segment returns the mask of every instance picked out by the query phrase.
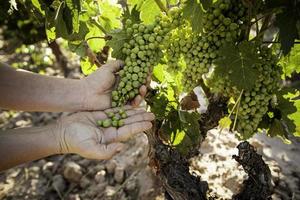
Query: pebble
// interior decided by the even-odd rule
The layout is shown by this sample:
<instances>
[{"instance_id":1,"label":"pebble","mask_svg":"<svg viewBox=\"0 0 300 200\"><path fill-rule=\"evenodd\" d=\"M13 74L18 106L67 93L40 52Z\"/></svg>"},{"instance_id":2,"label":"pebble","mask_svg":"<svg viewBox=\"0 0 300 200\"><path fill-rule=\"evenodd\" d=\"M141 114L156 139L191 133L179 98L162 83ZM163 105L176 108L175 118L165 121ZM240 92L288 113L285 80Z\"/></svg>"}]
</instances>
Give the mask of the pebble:
<instances>
[{"instance_id":1,"label":"pebble","mask_svg":"<svg viewBox=\"0 0 300 200\"><path fill-rule=\"evenodd\" d=\"M52 187L55 191L59 191L61 194L66 188L66 184L64 178L59 174L57 175L55 175L52 180Z\"/></svg>"},{"instance_id":2,"label":"pebble","mask_svg":"<svg viewBox=\"0 0 300 200\"><path fill-rule=\"evenodd\" d=\"M100 170L102 171L98 171L95 176L95 181L98 183L104 182L105 181L106 171L104 170Z\"/></svg>"},{"instance_id":3,"label":"pebble","mask_svg":"<svg viewBox=\"0 0 300 200\"><path fill-rule=\"evenodd\" d=\"M105 165L105 167L108 173L111 174L113 173L116 167L117 166L116 161L112 160L109 160Z\"/></svg>"},{"instance_id":4,"label":"pebble","mask_svg":"<svg viewBox=\"0 0 300 200\"><path fill-rule=\"evenodd\" d=\"M82 177L80 181L80 187L84 189L88 187L90 183L90 180L86 177Z\"/></svg>"},{"instance_id":5,"label":"pebble","mask_svg":"<svg viewBox=\"0 0 300 200\"><path fill-rule=\"evenodd\" d=\"M108 185L105 189L105 196L108 197L112 197L116 192L116 191L115 187L109 186Z\"/></svg>"},{"instance_id":6,"label":"pebble","mask_svg":"<svg viewBox=\"0 0 300 200\"><path fill-rule=\"evenodd\" d=\"M64 172L63 170L64 177L68 180L72 182L78 183L80 180L82 176L82 170L80 166L81 165L79 165L74 162L67 162L65 166L64 167Z\"/></svg>"},{"instance_id":7,"label":"pebble","mask_svg":"<svg viewBox=\"0 0 300 200\"><path fill-rule=\"evenodd\" d=\"M118 183L122 183L124 181L125 177L125 169L121 166L119 166L115 168L114 175L114 180Z\"/></svg>"}]
</instances>

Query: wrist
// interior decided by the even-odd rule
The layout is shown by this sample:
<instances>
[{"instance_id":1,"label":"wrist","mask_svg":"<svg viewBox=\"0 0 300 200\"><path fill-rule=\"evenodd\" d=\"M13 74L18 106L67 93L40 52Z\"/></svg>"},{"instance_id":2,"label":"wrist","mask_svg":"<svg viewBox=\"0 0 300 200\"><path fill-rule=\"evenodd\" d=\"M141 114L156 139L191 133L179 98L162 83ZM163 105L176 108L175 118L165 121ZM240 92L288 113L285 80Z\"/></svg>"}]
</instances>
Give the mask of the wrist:
<instances>
[{"instance_id":1,"label":"wrist","mask_svg":"<svg viewBox=\"0 0 300 200\"><path fill-rule=\"evenodd\" d=\"M47 142L47 147L53 156L54 155L58 154L62 154L64 153L61 148L60 141L60 131L61 133L60 128L61 130L59 122L57 122L47 126L46 125L47 131L44 132L45 137Z\"/></svg>"}]
</instances>

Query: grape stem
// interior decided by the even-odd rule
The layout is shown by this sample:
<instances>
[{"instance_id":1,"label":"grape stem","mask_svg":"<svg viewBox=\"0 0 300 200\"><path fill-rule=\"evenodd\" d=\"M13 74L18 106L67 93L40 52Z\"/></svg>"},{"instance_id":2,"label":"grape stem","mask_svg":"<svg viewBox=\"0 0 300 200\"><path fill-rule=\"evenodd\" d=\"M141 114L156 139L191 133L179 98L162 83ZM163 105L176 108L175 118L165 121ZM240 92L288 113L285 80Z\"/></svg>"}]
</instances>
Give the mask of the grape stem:
<instances>
[{"instance_id":1,"label":"grape stem","mask_svg":"<svg viewBox=\"0 0 300 200\"><path fill-rule=\"evenodd\" d=\"M95 25L106 35L108 35L107 32L101 24L99 24L95 19L93 20Z\"/></svg>"},{"instance_id":2,"label":"grape stem","mask_svg":"<svg viewBox=\"0 0 300 200\"><path fill-rule=\"evenodd\" d=\"M279 41L263 41L263 43L269 44L273 44L282 43ZM300 42L294 41L294 44L300 44Z\"/></svg>"},{"instance_id":3,"label":"grape stem","mask_svg":"<svg viewBox=\"0 0 300 200\"><path fill-rule=\"evenodd\" d=\"M166 12L164 13L168 14L168 10L167 9L164 5L161 0L155 0L156 3L162 12Z\"/></svg>"},{"instance_id":4,"label":"grape stem","mask_svg":"<svg viewBox=\"0 0 300 200\"><path fill-rule=\"evenodd\" d=\"M238 103L237 107L237 111L235 117L235 118L233 126L233 130L235 130L236 123L239 111L240 105L240 100L243 93L243 90L242 90L240 95L239 98L238 102L237 105Z\"/></svg>"},{"instance_id":5,"label":"grape stem","mask_svg":"<svg viewBox=\"0 0 300 200\"><path fill-rule=\"evenodd\" d=\"M240 101L241 98L244 90L243 88L240 94L238 99L237 100L237 101L230 112L228 117L230 118L231 115Z\"/></svg>"},{"instance_id":6,"label":"grape stem","mask_svg":"<svg viewBox=\"0 0 300 200\"><path fill-rule=\"evenodd\" d=\"M107 35L105 36L96 36L87 38L86 41L93 39L98 39L111 40L111 36Z\"/></svg>"}]
</instances>

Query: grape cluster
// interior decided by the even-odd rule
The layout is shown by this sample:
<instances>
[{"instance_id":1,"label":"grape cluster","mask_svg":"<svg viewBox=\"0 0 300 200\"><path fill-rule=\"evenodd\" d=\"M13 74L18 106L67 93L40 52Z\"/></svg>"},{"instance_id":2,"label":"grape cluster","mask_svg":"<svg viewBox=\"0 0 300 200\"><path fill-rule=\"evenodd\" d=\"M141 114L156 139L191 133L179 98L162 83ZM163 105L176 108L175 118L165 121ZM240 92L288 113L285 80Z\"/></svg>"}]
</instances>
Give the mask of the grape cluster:
<instances>
[{"instance_id":1,"label":"grape cluster","mask_svg":"<svg viewBox=\"0 0 300 200\"><path fill-rule=\"evenodd\" d=\"M98 120L97 123L98 126L106 128L113 126L114 127L120 127L124 125L124 123L123 119L127 118L127 115L124 109L122 108L121 107L118 111L114 112L112 111L106 112L108 119L102 120Z\"/></svg>"},{"instance_id":2,"label":"grape cluster","mask_svg":"<svg viewBox=\"0 0 300 200\"><path fill-rule=\"evenodd\" d=\"M232 114L237 114L237 123L236 130L241 133L240 137L243 139L246 139L252 136L255 132L264 115L267 113L269 104L275 92L278 91L281 78L281 68L276 63L276 59L268 49L263 49L259 52L261 62L255 66L259 73L253 89L249 91L245 90L242 94L239 105ZM221 93L228 98L232 97L237 100L242 91L231 85L228 75L224 75L221 77L213 76L213 78L207 83L213 88L213 92Z\"/></svg>"},{"instance_id":3,"label":"grape cluster","mask_svg":"<svg viewBox=\"0 0 300 200\"><path fill-rule=\"evenodd\" d=\"M269 104L272 98L274 93L279 89L281 77L281 68L274 61L271 54L267 55L263 55L263 63L256 66L260 74L257 79L255 83L255 87L250 91L245 91L242 96L239 108L238 115L237 132L242 133L241 137L244 139L251 137L255 132L264 115L267 113Z\"/></svg>"},{"instance_id":4,"label":"grape cluster","mask_svg":"<svg viewBox=\"0 0 300 200\"><path fill-rule=\"evenodd\" d=\"M122 53L126 55L125 64L124 68L118 72L121 78L116 90L112 92L112 107L123 106L128 100L132 99L139 93L139 89L142 85L146 83L147 77L153 66L154 66L159 62L163 55L163 54L159 47L163 42L166 37L168 37L168 32L169 34L171 28L171 24L168 17L164 16L161 16L156 19L154 24L147 25L132 23L132 21L128 19L125 25L125 29L127 34L131 39L123 45Z\"/></svg>"},{"instance_id":5,"label":"grape cluster","mask_svg":"<svg viewBox=\"0 0 300 200\"><path fill-rule=\"evenodd\" d=\"M203 32L201 36L197 35L192 35L188 40L184 42L185 46L183 44L182 51L189 49L185 54L186 70L182 73L184 74L183 83L186 91L189 91L198 85L198 82L202 79L202 75L208 72L212 64L213 60L217 58L218 54L218 49L227 42L235 42L239 34L239 29L242 24L242 20L246 13L244 8L241 2L237 1L229 0L220 0L213 4L207 11L205 15L203 15Z\"/></svg>"}]
</instances>

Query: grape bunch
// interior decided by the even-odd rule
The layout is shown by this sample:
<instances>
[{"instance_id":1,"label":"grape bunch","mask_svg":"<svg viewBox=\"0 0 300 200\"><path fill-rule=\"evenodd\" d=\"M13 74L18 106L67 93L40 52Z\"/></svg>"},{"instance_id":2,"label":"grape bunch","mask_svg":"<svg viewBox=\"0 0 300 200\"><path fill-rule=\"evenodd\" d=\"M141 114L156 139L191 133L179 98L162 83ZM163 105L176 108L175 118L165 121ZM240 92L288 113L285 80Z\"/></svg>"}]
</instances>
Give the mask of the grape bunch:
<instances>
[{"instance_id":1,"label":"grape bunch","mask_svg":"<svg viewBox=\"0 0 300 200\"><path fill-rule=\"evenodd\" d=\"M237 132L242 133L241 137L244 139L251 137L255 132L261 121L263 117L268 111L269 104L272 98L274 93L279 90L281 77L281 68L273 61L275 60L269 52L269 55L263 55L263 64L257 64L257 68L260 74L257 79L255 83L255 87L250 91L245 91L241 99L238 114Z\"/></svg>"},{"instance_id":2,"label":"grape bunch","mask_svg":"<svg viewBox=\"0 0 300 200\"><path fill-rule=\"evenodd\" d=\"M220 0L213 4L207 11L203 16L203 32L200 36L196 34L192 35L188 40L184 42L186 47L189 49L184 55L186 64L186 68L183 73L184 77L182 81L186 91L190 91L191 90L198 85L199 81L203 78L202 75L207 73L211 67L213 60L218 57L218 49L227 42L235 42L240 34L239 29L242 24L246 11L244 7L241 2L237 1L229 0ZM183 52L186 48L182 48Z\"/></svg>"},{"instance_id":3,"label":"grape bunch","mask_svg":"<svg viewBox=\"0 0 300 200\"><path fill-rule=\"evenodd\" d=\"M163 54L159 48L160 43L162 43L165 35L169 32L170 26L168 22L162 19L166 19L167 18L158 18L155 23L150 25L138 24L134 24L128 19L125 26L126 32L131 39L123 45L122 53L126 55L125 64L124 68L119 71L120 81L118 85L116 90L112 92L112 107L119 107L124 105L128 100L132 99L139 93L139 89L142 85L146 83L147 76L151 70L152 66L155 66L159 61Z\"/></svg>"},{"instance_id":4,"label":"grape bunch","mask_svg":"<svg viewBox=\"0 0 300 200\"><path fill-rule=\"evenodd\" d=\"M259 75L252 90L244 90L241 97L237 107L233 113L233 114L237 114L237 123L236 130L241 133L240 137L243 139L247 139L253 135L257 129L263 117L268 111L269 103L272 98L274 93L279 89L281 77L281 68L276 63L276 58L272 54L270 50L266 48L262 48L261 52L259 52L261 62L255 65L255 67L258 71ZM232 97L236 100L238 99L242 91L238 90L236 87L231 85L228 75L223 74L222 77L214 76L210 79L208 83L213 90L213 92L221 93L228 98Z\"/></svg>"}]
</instances>

